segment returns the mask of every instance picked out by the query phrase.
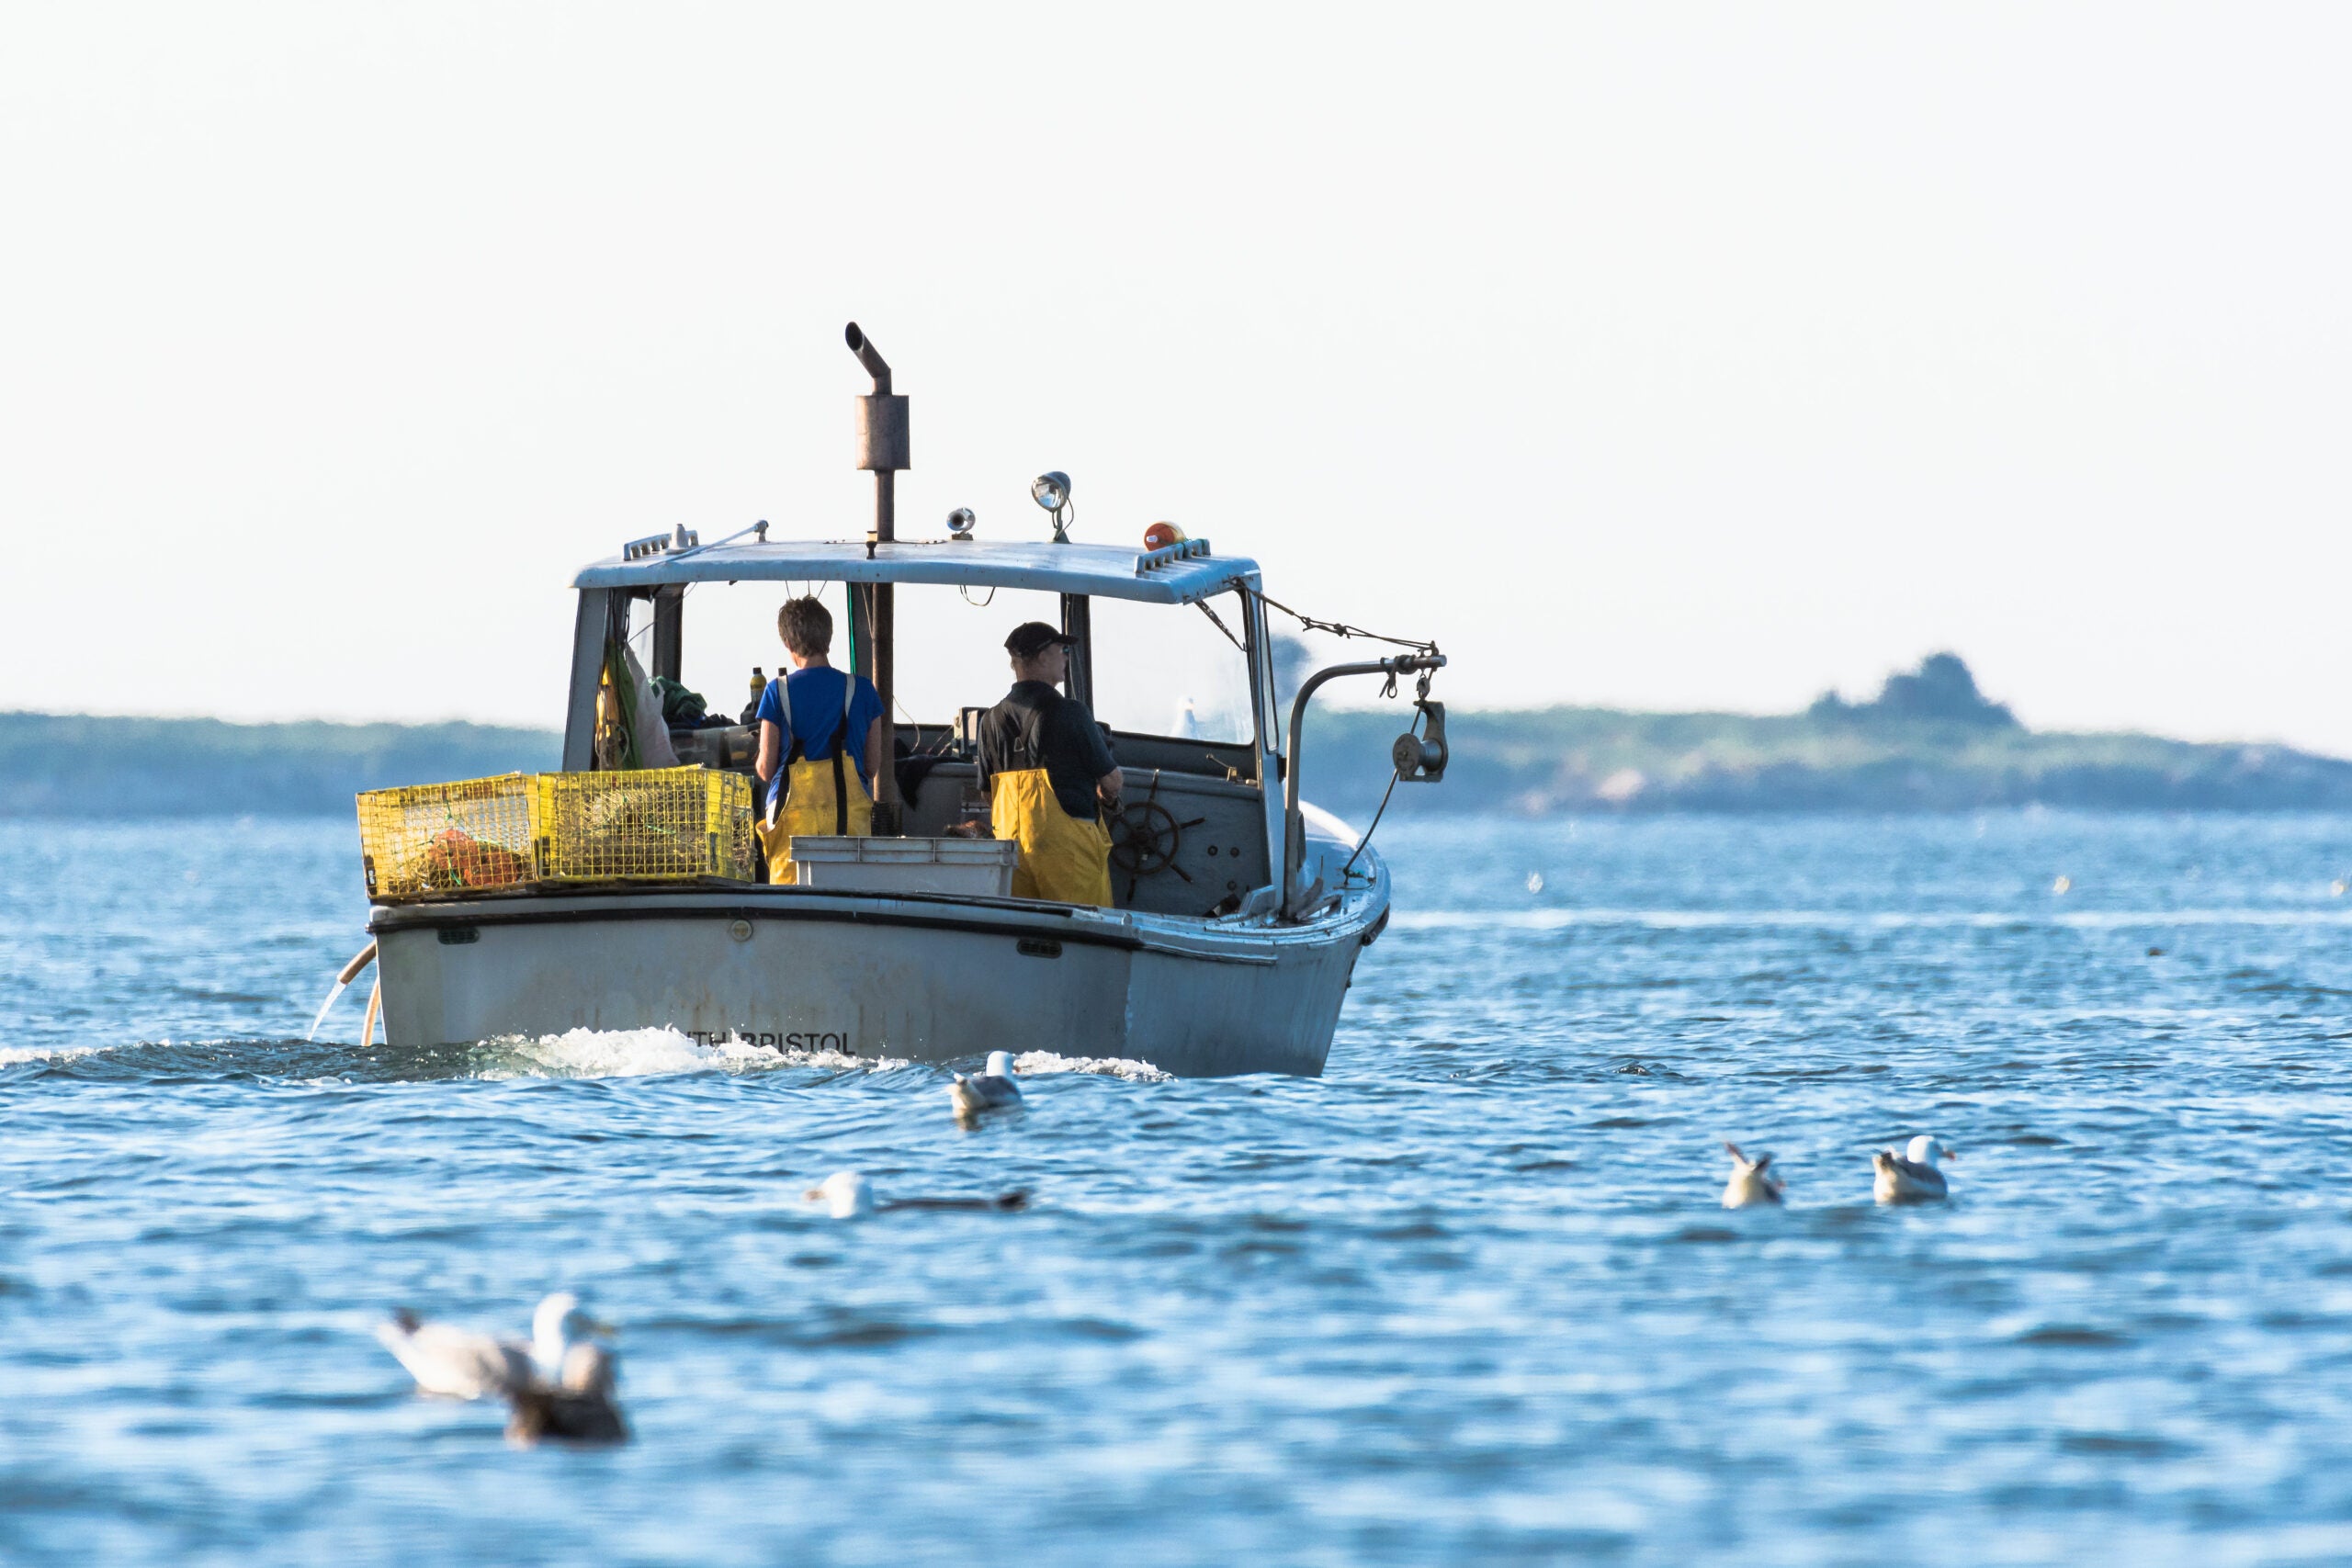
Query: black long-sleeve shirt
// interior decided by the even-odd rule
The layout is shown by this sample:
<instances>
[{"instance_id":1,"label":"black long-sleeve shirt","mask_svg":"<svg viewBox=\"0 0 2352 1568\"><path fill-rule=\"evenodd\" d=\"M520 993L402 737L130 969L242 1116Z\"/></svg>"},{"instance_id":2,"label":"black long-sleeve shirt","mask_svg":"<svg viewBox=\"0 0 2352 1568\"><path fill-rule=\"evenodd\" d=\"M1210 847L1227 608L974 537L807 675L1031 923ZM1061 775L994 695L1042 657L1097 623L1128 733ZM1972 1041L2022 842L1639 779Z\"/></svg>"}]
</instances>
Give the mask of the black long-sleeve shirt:
<instances>
[{"instance_id":1,"label":"black long-sleeve shirt","mask_svg":"<svg viewBox=\"0 0 2352 1568\"><path fill-rule=\"evenodd\" d=\"M982 788L991 790L993 774L1032 768L1045 768L1061 808L1074 819L1097 819L1096 782L1118 766L1102 732L1084 705L1044 682L1022 681L1014 682L1008 695L984 716L979 728L979 771Z\"/></svg>"}]
</instances>

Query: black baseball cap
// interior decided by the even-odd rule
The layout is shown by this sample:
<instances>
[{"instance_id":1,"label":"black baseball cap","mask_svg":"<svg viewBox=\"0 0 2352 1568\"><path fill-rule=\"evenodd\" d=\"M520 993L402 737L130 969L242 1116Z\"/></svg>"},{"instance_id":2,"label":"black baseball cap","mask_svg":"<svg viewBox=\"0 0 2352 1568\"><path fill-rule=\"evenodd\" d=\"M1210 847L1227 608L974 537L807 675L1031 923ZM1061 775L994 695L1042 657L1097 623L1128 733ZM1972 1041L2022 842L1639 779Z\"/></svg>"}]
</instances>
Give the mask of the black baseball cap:
<instances>
[{"instance_id":1,"label":"black baseball cap","mask_svg":"<svg viewBox=\"0 0 2352 1568\"><path fill-rule=\"evenodd\" d=\"M1017 626L1006 638L1004 648L1016 658L1033 659L1053 644L1074 645L1078 638L1046 623L1032 621Z\"/></svg>"}]
</instances>

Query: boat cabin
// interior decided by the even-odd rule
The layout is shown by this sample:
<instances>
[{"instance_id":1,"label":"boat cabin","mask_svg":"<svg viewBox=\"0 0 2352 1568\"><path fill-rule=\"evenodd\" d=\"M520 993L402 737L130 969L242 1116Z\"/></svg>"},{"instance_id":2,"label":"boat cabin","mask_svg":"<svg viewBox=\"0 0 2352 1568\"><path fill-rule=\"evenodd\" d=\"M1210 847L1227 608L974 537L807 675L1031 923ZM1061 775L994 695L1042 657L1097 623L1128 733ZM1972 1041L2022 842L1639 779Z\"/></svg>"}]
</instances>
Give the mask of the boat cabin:
<instances>
[{"instance_id":1,"label":"boat cabin","mask_svg":"<svg viewBox=\"0 0 2352 1568\"><path fill-rule=\"evenodd\" d=\"M711 716L697 728L673 724L670 737L681 761L752 774L756 798L757 726L744 721L765 677L790 668L775 620L786 599L814 594L834 615L833 665L873 678L886 699L885 749L896 752L875 830L939 838L989 816L976 765L977 716L1002 698L1013 680L1002 642L1012 627L1032 619L1057 626L1073 637L1066 690L1102 725L1125 782L1122 810L1111 817L1113 893L1117 908L1197 918L1272 912L1284 834L1280 730L1258 566L1193 539L1155 550L1058 541L989 542L961 534L934 540L771 541L765 525L707 546L686 529L639 540L582 570L563 753L566 772L594 769L598 690L610 642L627 641L650 676L678 682L704 696Z\"/></svg>"}]
</instances>

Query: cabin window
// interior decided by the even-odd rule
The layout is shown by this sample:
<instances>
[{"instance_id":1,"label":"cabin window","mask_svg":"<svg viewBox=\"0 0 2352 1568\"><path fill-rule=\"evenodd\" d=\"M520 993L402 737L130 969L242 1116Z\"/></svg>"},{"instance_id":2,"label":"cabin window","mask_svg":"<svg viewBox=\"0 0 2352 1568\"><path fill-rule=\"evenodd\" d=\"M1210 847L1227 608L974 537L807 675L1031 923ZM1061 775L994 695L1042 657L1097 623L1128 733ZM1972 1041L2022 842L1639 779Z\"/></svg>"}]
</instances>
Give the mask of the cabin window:
<instances>
[{"instance_id":1,"label":"cabin window","mask_svg":"<svg viewBox=\"0 0 2352 1568\"><path fill-rule=\"evenodd\" d=\"M1004 697L1013 679L1003 641L1014 627L1029 620L1061 626L1061 605L1058 594L1034 591L899 584L896 589L895 692L901 716L933 724L952 723L960 706L991 706Z\"/></svg>"},{"instance_id":2,"label":"cabin window","mask_svg":"<svg viewBox=\"0 0 2352 1568\"><path fill-rule=\"evenodd\" d=\"M1121 732L1246 745L1254 741L1249 660L1232 639L1247 637L1246 605L1229 592L1208 602L1216 622L1197 606L1145 604L1095 595L1091 601L1094 711L1096 718ZM950 725L960 708L994 705L1012 680L1003 639L1024 621L1063 622L1060 595L1038 591L899 584L895 589L897 716L900 724ZM735 717L750 699L749 672L755 664L769 677L790 668L776 630L776 613L786 599L813 591L836 622L831 661L839 669L852 667L850 588L841 582L748 582L693 584L678 607L680 679L705 697L712 713ZM654 668L655 615L640 603L631 617L632 641L648 670Z\"/></svg>"},{"instance_id":3,"label":"cabin window","mask_svg":"<svg viewBox=\"0 0 2352 1568\"><path fill-rule=\"evenodd\" d=\"M814 592L836 621L831 661L845 669L849 662L848 603L844 586L838 582L695 583L687 588L681 608L681 681L705 697L710 711L736 718L751 699L748 677L755 665L769 678L789 671L789 660L777 635L777 614L785 600ZM632 619L632 633L640 657L651 671L650 633L654 616L640 604Z\"/></svg>"},{"instance_id":4,"label":"cabin window","mask_svg":"<svg viewBox=\"0 0 2352 1568\"><path fill-rule=\"evenodd\" d=\"M895 684L899 723L951 724L960 707L992 705L1003 697L1012 680L1003 639L1017 626L1029 619L1060 625L1060 598L1050 592L901 584L895 587ZM776 615L786 599L813 592L831 613L836 626L829 660L839 669L852 668L850 588L839 581L802 582L700 583L689 588L683 605L682 668L684 683L706 695L712 711L736 715L747 701L749 671L756 664L770 677L788 671L791 662L777 635ZM650 660L652 615L640 605L631 626L640 659Z\"/></svg>"},{"instance_id":5,"label":"cabin window","mask_svg":"<svg viewBox=\"0 0 2352 1568\"><path fill-rule=\"evenodd\" d=\"M1227 592L1204 602L1216 621L1200 607L1147 604L1097 596L1092 599L1094 716L1122 732L1248 744L1255 739L1248 658L1234 639L1247 639L1246 608L1238 594Z\"/></svg>"}]
</instances>

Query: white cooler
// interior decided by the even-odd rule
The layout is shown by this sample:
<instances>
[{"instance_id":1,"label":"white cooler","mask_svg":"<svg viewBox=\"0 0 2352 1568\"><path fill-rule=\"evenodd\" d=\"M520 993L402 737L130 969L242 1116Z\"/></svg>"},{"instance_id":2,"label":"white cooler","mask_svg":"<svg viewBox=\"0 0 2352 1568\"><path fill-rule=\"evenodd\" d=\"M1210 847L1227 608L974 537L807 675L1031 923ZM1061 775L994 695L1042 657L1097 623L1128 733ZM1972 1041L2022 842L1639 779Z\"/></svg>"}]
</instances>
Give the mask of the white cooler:
<instances>
[{"instance_id":1,"label":"white cooler","mask_svg":"<svg viewBox=\"0 0 2352 1568\"><path fill-rule=\"evenodd\" d=\"M1012 841L960 838L794 836L790 851L799 886L835 890L1010 897L1018 846Z\"/></svg>"}]
</instances>

